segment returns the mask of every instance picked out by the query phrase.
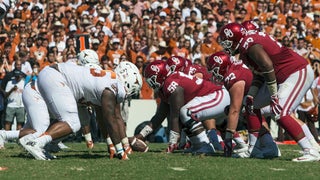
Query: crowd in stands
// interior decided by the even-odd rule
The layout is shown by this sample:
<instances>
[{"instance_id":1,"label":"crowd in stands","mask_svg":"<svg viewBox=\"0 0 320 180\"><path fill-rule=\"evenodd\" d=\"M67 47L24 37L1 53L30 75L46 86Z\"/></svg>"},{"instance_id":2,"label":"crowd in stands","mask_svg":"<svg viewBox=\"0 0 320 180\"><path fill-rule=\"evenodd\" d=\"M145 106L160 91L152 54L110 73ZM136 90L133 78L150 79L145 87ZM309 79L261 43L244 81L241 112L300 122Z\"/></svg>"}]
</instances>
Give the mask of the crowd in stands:
<instances>
[{"instance_id":1,"label":"crowd in stands","mask_svg":"<svg viewBox=\"0 0 320 180\"><path fill-rule=\"evenodd\" d=\"M27 68L23 60L22 71L28 76L36 76L35 68L40 70L44 67L56 62L63 62L74 59L83 46L94 50L98 53L102 67L106 69L113 69L120 61L127 60L135 63L142 73L144 68L147 63L157 59L165 60L173 55L178 55L189 59L193 62L205 66L207 57L214 53L223 50L218 41L218 31L224 25L231 22L241 22L252 19L258 23L262 31L270 34L282 44L291 48L304 57L313 64L317 76L320 72L320 2L316 0L262 0L256 1L248 0L120 0L17 0L12 3L11 8L0 24L0 79L13 70L15 60L24 59L30 63L31 68ZM154 99L153 90L144 83L140 96L136 97L142 99Z\"/></svg>"}]
</instances>

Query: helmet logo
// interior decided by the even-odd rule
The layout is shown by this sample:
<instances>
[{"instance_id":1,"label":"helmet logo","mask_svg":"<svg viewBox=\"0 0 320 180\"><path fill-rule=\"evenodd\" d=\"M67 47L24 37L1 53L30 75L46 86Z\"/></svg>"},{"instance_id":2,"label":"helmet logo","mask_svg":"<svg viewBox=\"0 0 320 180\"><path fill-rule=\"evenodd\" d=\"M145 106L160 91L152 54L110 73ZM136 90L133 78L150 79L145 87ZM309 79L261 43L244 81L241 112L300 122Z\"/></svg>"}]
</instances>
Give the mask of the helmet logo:
<instances>
[{"instance_id":1,"label":"helmet logo","mask_svg":"<svg viewBox=\"0 0 320 180\"><path fill-rule=\"evenodd\" d=\"M233 32L229 29L224 29L224 32L227 38L230 38L234 36Z\"/></svg>"},{"instance_id":2,"label":"helmet logo","mask_svg":"<svg viewBox=\"0 0 320 180\"><path fill-rule=\"evenodd\" d=\"M180 62L178 58L174 57L171 58L172 60L175 64L179 64L179 62Z\"/></svg>"},{"instance_id":3,"label":"helmet logo","mask_svg":"<svg viewBox=\"0 0 320 180\"><path fill-rule=\"evenodd\" d=\"M157 73L161 72L160 71L159 67L155 65L151 65L151 67L150 67L152 71L156 72Z\"/></svg>"},{"instance_id":4,"label":"helmet logo","mask_svg":"<svg viewBox=\"0 0 320 180\"><path fill-rule=\"evenodd\" d=\"M223 61L221 57L219 56L214 56L214 58L213 58L216 63L221 64L223 63Z\"/></svg>"}]
</instances>

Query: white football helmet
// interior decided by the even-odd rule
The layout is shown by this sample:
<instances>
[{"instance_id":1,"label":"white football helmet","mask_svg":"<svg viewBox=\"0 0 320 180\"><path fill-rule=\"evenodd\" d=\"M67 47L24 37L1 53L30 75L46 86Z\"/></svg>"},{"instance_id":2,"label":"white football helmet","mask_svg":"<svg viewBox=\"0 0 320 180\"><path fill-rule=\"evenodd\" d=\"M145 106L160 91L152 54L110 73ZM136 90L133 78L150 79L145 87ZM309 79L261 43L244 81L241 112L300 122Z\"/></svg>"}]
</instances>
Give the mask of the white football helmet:
<instances>
[{"instance_id":1,"label":"white football helmet","mask_svg":"<svg viewBox=\"0 0 320 180\"><path fill-rule=\"evenodd\" d=\"M139 70L136 66L136 65L132 63L127 61L122 61L124 62L120 62L119 64L114 70L116 73L119 79L124 85L128 96L135 95L133 94L138 94L142 86L142 78L140 74Z\"/></svg>"},{"instance_id":2,"label":"white football helmet","mask_svg":"<svg viewBox=\"0 0 320 180\"><path fill-rule=\"evenodd\" d=\"M88 49L84 49L86 50L82 50L78 55L78 64L83 66L90 63L91 64L95 64L99 65L100 64L98 55L94 50Z\"/></svg>"},{"instance_id":3,"label":"white football helmet","mask_svg":"<svg viewBox=\"0 0 320 180\"><path fill-rule=\"evenodd\" d=\"M83 66L87 67L92 68L100 70L102 70L102 67L98 64L88 63Z\"/></svg>"}]
</instances>

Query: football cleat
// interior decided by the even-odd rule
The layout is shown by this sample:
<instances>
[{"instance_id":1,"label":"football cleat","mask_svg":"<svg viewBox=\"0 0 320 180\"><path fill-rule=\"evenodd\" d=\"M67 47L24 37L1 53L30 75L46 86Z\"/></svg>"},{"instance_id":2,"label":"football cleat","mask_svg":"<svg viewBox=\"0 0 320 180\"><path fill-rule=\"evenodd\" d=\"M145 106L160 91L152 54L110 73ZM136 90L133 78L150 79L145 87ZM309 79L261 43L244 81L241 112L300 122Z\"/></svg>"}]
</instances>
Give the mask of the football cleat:
<instances>
[{"instance_id":1,"label":"football cleat","mask_svg":"<svg viewBox=\"0 0 320 180\"><path fill-rule=\"evenodd\" d=\"M59 148L63 150L64 149L69 149L69 147L65 145L65 144L60 141L58 144Z\"/></svg>"},{"instance_id":2,"label":"football cleat","mask_svg":"<svg viewBox=\"0 0 320 180\"><path fill-rule=\"evenodd\" d=\"M86 141L86 145L88 149L93 149L94 145L93 141Z\"/></svg>"},{"instance_id":3,"label":"football cleat","mask_svg":"<svg viewBox=\"0 0 320 180\"><path fill-rule=\"evenodd\" d=\"M109 158L112 159L115 157L116 157L116 150L113 144L111 144L108 146Z\"/></svg>"},{"instance_id":4,"label":"football cleat","mask_svg":"<svg viewBox=\"0 0 320 180\"><path fill-rule=\"evenodd\" d=\"M169 144L166 150L167 153L173 153L175 149L176 151L178 148L178 144Z\"/></svg>"},{"instance_id":5,"label":"football cleat","mask_svg":"<svg viewBox=\"0 0 320 180\"><path fill-rule=\"evenodd\" d=\"M123 160L129 160L129 158L126 152L123 151L119 153L117 153L116 157L117 155L118 159Z\"/></svg>"},{"instance_id":6,"label":"football cleat","mask_svg":"<svg viewBox=\"0 0 320 180\"><path fill-rule=\"evenodd\" d=\"M46 153L44 149L39 146L39 143L38 143L34 141L22 142L19 140L20 143L24 148L25 149L36 159L39 160L50 160L46 155Z\"/></svg>"},{"instance_id":7,"label":"football cleat","mask_svg":"<svg viewBox=\"0 0 320 180\"><path fill-rule=\"evenodd\" d=\"M23 146L24 147L25 146L27 142L31 141L32 140L27 137L29 136L25 136L23 137L18 140L19 144Z\"/></svg>"},{"instance_id":8,"label":"football cleat","mask_svg":"<svg viewBox=\"0 0 320 180\"><path fill-rule=\"evenodd\" d=\"M124 145L123 145L125 152L129 155L132 153L132 149L130 145L128 144Z\"/></svg>"},{"instance_id":9,"label":"football cleat","mask_svg":"<svg viewBox=\"0 0 320 180\"><path fill-rule=\"evenodd\" d=\"M0 130L0 149L5 149L4 145L5 141L5 134L3 133L6 133L2 130Z\"/></svg>"},{"instance_id":10,"label":"football cleat","mask_svg":"<svg viewBox=\"0 0 320 180\"><path fill-rule=\"evenodd\" d=\"M214 146L210 143L203 143L201 147L191 153L194 155L202 155L200 154L209 155L213 155L215 152Z\"/></svg>"},{"instance_id":11,"label":"football cleat","mask_svg":"<svg viewBox=\"0 0 320 180\"><path fill-rule=\"evenodd\" d=\"M314 149L304 149L303 154L303 156L296 158L292 159L292 161L297 162L307 162L320 161L320 155L318 151Z\"/></svg>"},{"instance_id":12,"label":"football cleat","mask_svg":"<svg viewBox=\"0 0 320 180\"><path fill-rule=\"evenodd\" d=\"M319 153L320 151L320 146L315 140L311 141L313 140L309 140L309 141L315 150L316 149ZM0 141L1 141L1 140L0 139Z\"/></svg>"}]
</instances>

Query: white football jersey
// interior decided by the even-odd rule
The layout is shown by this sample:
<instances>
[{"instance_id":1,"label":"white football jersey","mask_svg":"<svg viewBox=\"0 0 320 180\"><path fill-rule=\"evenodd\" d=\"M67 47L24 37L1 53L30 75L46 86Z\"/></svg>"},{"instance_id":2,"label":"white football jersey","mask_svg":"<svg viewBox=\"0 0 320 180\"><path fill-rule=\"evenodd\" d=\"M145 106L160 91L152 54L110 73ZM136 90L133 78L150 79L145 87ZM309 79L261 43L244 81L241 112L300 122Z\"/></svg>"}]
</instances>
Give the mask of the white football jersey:
<instances>
[{"instance_id":1,"label":"white football jersey","mask_svg":"<svg viewBox=\"0 0 320 180\"><path fill-rule=\"evenodd\" d=\"M58 66L60 72L66 80L70 89L71 89L75 98L78 103L92 104L101 106L101 99L102 93L104 89L108 88L113 91L117 98L118 103L122 102L125 98L126 93L124 87L120 81L119 81L115 72L106 70L101 70L82 66L78 66L71 63L59 63Z\"/></svg>"}]
</instances>

